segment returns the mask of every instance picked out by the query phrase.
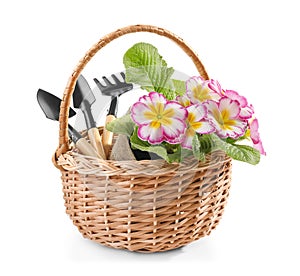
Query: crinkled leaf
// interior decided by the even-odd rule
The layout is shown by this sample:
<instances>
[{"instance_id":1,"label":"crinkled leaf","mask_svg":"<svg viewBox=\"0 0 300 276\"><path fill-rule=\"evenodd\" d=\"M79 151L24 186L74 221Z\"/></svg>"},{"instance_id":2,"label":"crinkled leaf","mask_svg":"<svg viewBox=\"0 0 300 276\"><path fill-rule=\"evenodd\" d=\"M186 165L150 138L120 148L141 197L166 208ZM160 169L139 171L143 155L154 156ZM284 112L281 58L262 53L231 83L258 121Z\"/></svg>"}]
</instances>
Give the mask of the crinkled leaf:
<instances>
[{"instance_id":1,"label":"crinkled leaf","mask_svg":"<svg viewBox=\"0 0 300 276\"><path fill-rule=\"evenodd\" d=\"M212 134L206 134L202 135L199 135L198 137L200 145L201 151L206 154L211 152L217 149L217 147L216 143L213 138Z\"/></svg>"},{"instance_id":2,"label":"crinkled leaf","mask_svg":"<svg viewBox=\"0 0 300 276\"><path fill-rule=\"evenodd\" d=\"M236 160L237 160L249 163L253 165L255 165L259 163L260 159L260 155L259 151L250 146L237 144L232 144L225 141L221 139L216 135L212 133L211 137L217 147L222 150L229 156Z\"/></svg>"},{"instance_id":3,"label":"crinkled leaf","mask_svg":"<svg viewBox=\"0 0 300 276\"><path fill-rule=\"evenodd\" d=\"M198 138L198 137L197 133L193 138L192 143L192 148L193 154L198 160L205 161L205 153L202 151L200 142Z\"/></svg>"},{"instance_id":4,"label":"crinkled leaf","mask_svg":"<svg viewBox=\"0 0 300 276\"><path fill-rule=\"evenodd\" d=\"M245 140L249 140L250 136L250 134L246 134L248 133L244 134L243 136L239 137L236 139L234 139L230 137L226 138L226 142L233 144L236 144L234 143L239 142Z\"/></svg>"},{"instance_id":5,"label":"crinkled leaf","mask_svg":"<svg viewBox=\"0 0 300 276\"><path fill-rule=\"evenodd\" d=\"M119 134L124 134L130 137L134 131L135 124L132 120L130 114L127 114L111 122L106 125L106 129L114 133Z\"/></svg>"},{"instance_id":6,"label":"crinkled leaf","mask_svg":"<svg viewBox=\"0 0 300 276\"><path fill-rule=\"evenodd\" d=\"M171 100L175 98L175 93L173 83L171 77L174 72L174 68L168 67L166 62L158 52L157 48L150 44L141 42L134 45L126 52L123 58L123 62L125 66L126 70L126 81L135 83L141 85L141 87L149 92L154 91L164 94L166 98Z\"/></svg>"},{"instance_id":7,"label":"crinkled leaf","mask_svg":"<svg viewBox=\"0 0 300 276\"><path fill-rule=\"evenodd\" d=\"M173 85L175 92L176 96L183 96L185 94L186 90L186 85L184 81L175 79L172 79Z\"/></svg>"}]
</instances>

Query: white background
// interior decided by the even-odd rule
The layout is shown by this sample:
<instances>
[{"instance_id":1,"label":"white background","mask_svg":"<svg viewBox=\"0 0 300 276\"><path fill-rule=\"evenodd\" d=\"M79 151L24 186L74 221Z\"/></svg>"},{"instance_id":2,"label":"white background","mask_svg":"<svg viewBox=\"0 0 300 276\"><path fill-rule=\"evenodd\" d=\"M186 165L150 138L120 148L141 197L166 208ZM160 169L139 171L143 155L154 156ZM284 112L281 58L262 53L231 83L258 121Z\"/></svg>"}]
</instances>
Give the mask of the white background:
<instances>
[{"instance_id":1,"label":"white background","mask_svg":"<svg viewBox=\"0 0 300 276\"><path fill-rule=\"evenodd\" d=\"M13 1L1 1L0 8L1 40L0 44L1 96L1 164L0 275L88 275L121 275L144 274L159 275L163 273L182 275L190 272L196 275L283 275L300 275L299 200L300 193L299 166L299 74L300 54L299 29L300 23L299 8L296 0L274 1L159 1L155 0L141 1ZM218 228L209 236L178 250L170 252L147 255L111 249L98 245L82 237L65 213L59 171L51 164L51 157L57 147L58 137L58 124L46 119L39 108L36 99L37 88L43 88L61 97L68 79L74 67L87 50L104 35L120 27L138 23L157 25L170 30L183 38L199 55L211 77L219 80L225 88L237 90L255 106L267 155L257 166L234 162L232 189L224 216ZM103 49L90 66L90 71L98 76L122 70L122 55L135 41L146 40L156 45L170 65L188 74L197 74L192 64L180 49L164 38L136 34L121 39Z\"/></svg>"}]
</instances>

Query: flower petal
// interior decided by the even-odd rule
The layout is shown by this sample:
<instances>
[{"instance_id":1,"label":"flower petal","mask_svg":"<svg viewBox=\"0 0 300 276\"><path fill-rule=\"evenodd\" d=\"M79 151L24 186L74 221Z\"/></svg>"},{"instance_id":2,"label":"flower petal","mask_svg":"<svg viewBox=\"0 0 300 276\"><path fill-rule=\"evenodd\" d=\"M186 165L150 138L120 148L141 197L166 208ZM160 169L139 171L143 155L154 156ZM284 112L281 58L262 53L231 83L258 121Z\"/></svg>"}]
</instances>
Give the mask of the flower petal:
<instances>
[{"instance_id":1,"label":"flower petal","mask_svg":"<svg viewBox=\"0 0 300 276\"><path fill-rule=\"evenodd\" d=\"M191 129L188 129L185 134L183 139L181 143L181 145L183 148L192 149L192 144L193 138L195 134L195 131Z\"/></svg>"},{"instance_id":2,"label":"flower petal","mask_svg":"<svg viewBox=\"0 0 300 276\"><path fill-rule=\"evenodd\" d=\"M244 135L245 131L244 129L238 126L234 126L230 129L217 129L217 133L220 138L225 138L229 137L235 139Z\"/></svg>"},{"instance_id":3,"label":"flower petal","mask_svg":"<svg viewBox=\"0 0 300 276\"><path fill-rule=\"evenodd\" d=\"M168 143L173 144L180 144L182 141L184 137L184 134L182 134L177 137L173 139L168 139Z\"/></svg>"},{"instance_id":4,"label":"flower petal","mask_svg":"<svg viewBox=\"0 0 300 276\"><path fill-rule=\"evenodd\" d=\"M164 141L163 131L161 127L156 127L158 128L151 127L151 125L143 125L139 127L138 132L138 137L142 140L147 141L151 144L159 144Z\"/></svg>"},{"instance_id":5,"label":"flower petal","mask_svg":"<svg viewBox=\"0 0 300 276\"><path fill-rule=\"evenodd\" d=\"M201 120L205 117L207 116L208 110L207 112L207 107L202 104L193 104L195 105L190 105L190 106L186 108L188 112L189 113L188 118L193 118L192 120L196 122Z\"/></svg>"},{"instance_id":6,"label":"flower petal","mask_svg":"<svg viewBox=\"0 0 300 276\"><path fill-rule=\"evenodd\" d=\"M186 125L185 121L178 119L174 118L170 121L172 121L172 124L167 126L166 125L162 125L164 135L167 141L168 140L173 140L180 136L180 134L184 134L184 133L186 129Z\"/></svg>"},{"instance_id":7,"label":"flower petal","mask_svg":"<svg viewBox=\"0 0 300 276\"><path fill-rule=\"evenodd\" d=\"M195 130L197 133L202 134L207 134L211 133L215 131L215 128L211 122L207 121L200 121L195 123L191 126L193 130Z\"/></svg>"},{"instance_id":8,"label":"flower petal","mask_svg":"<svg viewBox=\"0 0 300 276\"><path fill-rule=\"evenodd\" d=\"M168 102L167 101L165 97L161 94L156 92L150 92L149 95L149 97L153 103L159 102L164 103Z\"/></svg>"},{"instance_id":9,"label":"flower petal","mask_svg":"<svg viewBox=\"0 0 300 276\"><path fill-rule=\"evenodd\" d=\"M221 118L221 114L219 110L218 103L217 103L214 101L210 100L203 104L207 107L207 108L209 112L208 111L208 116L211 120L215 120L219 121L223 118Z\"/></svg>"},{"instance_id":10,"label":"flower petal","mask_svg":"<svg viewBox=\"0 0 300 276\"><path fill-rule=\"evenodd\" d=\"M187 110L177 102L173 101L169 101L165 106L165 109L163 113L163 116L167 116L169 118L173 118L181 120L185 120L187 117Z\"/></svg>"},{"instance_id":11,"label":"flower petal","mask_svg":"<svg viewBox=\"0 0 300 276\"><path fill-rule=\"evenodd\" d=\"M205 80L201 77L199 76L194 76L192 77L186 81L186 90L188 90L192 91L192 89L198 85L198 84L203 82Z\"/></svg>"},{"instance_id":12,"label":"flower petal","mask_svg":"<svg viewBox=\"0 0 300 276\"><path fill-rule=\"evenodd\" d=\"M251 139L253 142L255 144L259 143L260 140L260 136L258 131L259 125L258 120L255 118L250 124L250 135Z\"/></svg>"},{"instance_id":13,"label":"flower petal","mask_svg":"<svg viewBox=\"0 0 300 276\"><path fill-rule=\"evenodd\" d=\"M211 90L215 92L221 96L223 93L220 83L216 80L210 79L208 82L208 86Z\"/></svg>"},{"instance_id":14,"label":"flower petal","mask_svg":"<svg viewBox=\"0 0 300 276\"><path fill-rule=\"evenodd\" d=\"M242 108L247 106L248 105L247 100L246 98L238 94L236 91L232 90L226 90L225 93L226 96L231 99L234 100L238 101L240 105L241 108L242 106Z\"/></svg>"},{"instance_id":15,"label":"flower petal","mask_svg":"<svg viewBox=\"0 0 300 276\"><path fill-rule=\"evenodd\" d=\"M144 116L148 114L152 113L152 112L145 103L137 102L132 106L131 111L131 117L136 124L140 125L147 124L151 122L151 120L150 116Z\"/></svg>"},{"instance_id":16,"label":"flower petal","mask_svg":"<svg viewBox=\"0 0 300 276\"><path fill-rule=\"evenodd\" d=\"M189 97L188 98L187 94L182 95L184 96L178 96L176 97L176 101L178 101L182 106L186 107L190 105L191 105L191 101Z\"/></svg>"},{"instance_id":17,"label":"flower petal","mask_svg":"<svg viewBox=\"0 0 300 276\"><path fill-rule=\"evenodd\" d=\"M226 97L222 97L219 103L219 110L223 115L225 117L229 119L233 119L238 117L241 109L240 108L239 103L236 101Z\"/></svg>"},{"instance_id":18,"label":"flower petal","mask_svg":"<svg viewBox=\"0 0 300 276\"><path fill-rule=\"evenodd\" d=\"M159 102L163 104L165 104L167 101L165 97L161 94L156 92L150 92L150 93L139 98L139 101L147 105L151 105L155 104Z\"/></svg>"},{"instance_id":19,"label":"flower petal","mask_svg":"<svg viewBox=\"0 0 300 276\"><path fill-rule=\"evenodd\" d=\"M246 107L241 109L239 116L242 119L250 119L253 115L253 109L252 111L251 107L247 107L249 106Z\"/></svg>"},{"instance_id":20,"label":"flower petal","mask_svg":"<svg viewBox=\"0 0 300 276\"><path fill-rule=\"evenodd\" d=\"M266 155L266 153L263 146L261 139L258 143L254 144L254 148L258 150L262 155Z\"/></svg>"}]
</instances>

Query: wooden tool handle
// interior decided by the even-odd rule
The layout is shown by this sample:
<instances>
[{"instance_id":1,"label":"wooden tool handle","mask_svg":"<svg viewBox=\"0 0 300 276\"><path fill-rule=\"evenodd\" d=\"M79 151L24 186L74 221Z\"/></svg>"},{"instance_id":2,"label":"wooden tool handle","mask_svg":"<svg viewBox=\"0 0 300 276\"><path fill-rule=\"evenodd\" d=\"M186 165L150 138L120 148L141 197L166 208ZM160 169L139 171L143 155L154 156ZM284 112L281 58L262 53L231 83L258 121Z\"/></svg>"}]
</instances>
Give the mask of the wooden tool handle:
<instances>
[{"instance_id":1,"label":"wooden tool handle","mask_svg":"<svg viewBox=\"0 0 300 276\"><path fill-rule=\"evenodd\" d=\"M89 144L85 138L82 138L78 140L76 144L76 148L78 148L78 149L82 154L95 157L100 158L99 156L93 147Z\"/></svg>"},{"instance_id":2,"label":"wooden tool handle","mask_svg":"<svg viewBox=\"0 0 300 276\"><path fill-rule=\"evenodd\" d=\"M90 140L91 145L92 145L97 152L101 159L106 159L106 154L105 154L101 139L101 137L97 128L92 128L88 130L88 136Z\"/></svg>"},{"instance_id":3,"label":"wooden tool handle","mask_svg":"<svg viewBox=\"0 0 300 276\"><path fill-rule=\"evenodd\" d=\"M130 33L141 32L148 32L157 34L168 38L173 41L190 57L198 71L201 76L205 79L209 78L207 73L203 65L198 56L181 38L169 31L159 27L148 25L132 25L117 30L113 32L108 34L100 39L96 44L92 46L84 56L78 63L69 79L69 80L65 89L60 111L59 121L60 125L59 132L59 145L56 151L53 159L54 165L58 167L62 170L65 170L60 166L58 166L56 162L58 157L66 152L70 149L68 133L67 129L68 127L69 108L71 100L72 95L77 80L82 71L87 64L97 52L112 41L122 36Z\"/></svg>"},{"instance_id":4,"label":"wooden tool handle","mask_svg":"<svg viewBox=\"0 0 300 276\"><path fill-rule=\"evenodd\" d=\"M111 150L113 138L113 133L107 130L106 128L106 124L116 119L114 115L107 115L105 123L105 126L103 130L102 141L103 146L105 153L107 159L109 155L109 151Z\"/></svg>"}]
</instances>

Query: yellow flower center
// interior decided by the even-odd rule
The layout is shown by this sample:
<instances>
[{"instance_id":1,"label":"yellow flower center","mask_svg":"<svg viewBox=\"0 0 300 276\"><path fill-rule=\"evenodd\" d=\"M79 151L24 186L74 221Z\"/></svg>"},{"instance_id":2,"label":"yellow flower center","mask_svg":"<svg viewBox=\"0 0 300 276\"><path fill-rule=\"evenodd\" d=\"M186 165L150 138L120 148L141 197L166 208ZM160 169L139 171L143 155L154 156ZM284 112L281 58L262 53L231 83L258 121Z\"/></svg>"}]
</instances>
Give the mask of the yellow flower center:
<instances>
[{"instance_id":1,"label":"yellow flower center","mask_svg":"<svg viewBox=\"0 0 300 276\"><path fill-rule=\"evenodd\" d=\"M212 98L209 93L210 91L207 87L203 87L200 85L198 85L192 89L193 94L195 98L201 102L208 100L211 100Z\"/></svg>"},{"instance_id":2,"label":"yellow flower center","mask_svg":"<svg viewBox=\"0 0 300 276\"><path fill-rule=\"evenodd\" d=\"M218 111L219 110L214 110L213 113L213 115L216 120L219 123L220 127L224 130L232 130L236 123L235 120L230 119L230 111L228 109L224 109L220 114Z\"/></svg>"},{"instance_id":3,"label":"yellow flower center","mask_svg":"<svg viewBox=\"0 0 300 276\"><path fill-rule=\"evenodd\" d=\"M191 126L192 128L197 130L197 129L201 128L202 124L202 122L195 122L191 124Z\"/></svg>"},{"instance_id":4,"label":"yellow flower center","mask_svg":"<svg viewBox=\"0 0 300 276\"><path fill-rule=\"evenodd\" d=\"M194 113L190 112L189 114L188 112L187 123L187 129L186 134L189 136L194 136L195 134L195 130L199 129L201 127L202 123L203 122L196 122L196 117Z\"/></svg>"},{"instance_id":5,"label":"yellow flower center","mask_svg":"<svg viewBox=\"0 0 300 276\"><path fill-rule=\"evenodd\" d=\"M172 124L172 120L171 120L175 114L175 112L174 110L170 108L168 109L164 109L164 104L162 103L156 103L155 105L153 104L148 106L150 110L151 111L145 111L144 114L145 118L151 120L150 126L154 128L159 128L161 125L168 126Z\"/></svg>"},{"instance_id":6,"label":"yellow flower center","mask_svg":"<svg viewBox=\"0 0 300 276\"><path fill-rule=\"evenodd\" d=\"M188 118L187 119L188 123L191 123L195 121L195 114L191 112L189 113L188 114Z\"/></svg>"}]
</instances>

